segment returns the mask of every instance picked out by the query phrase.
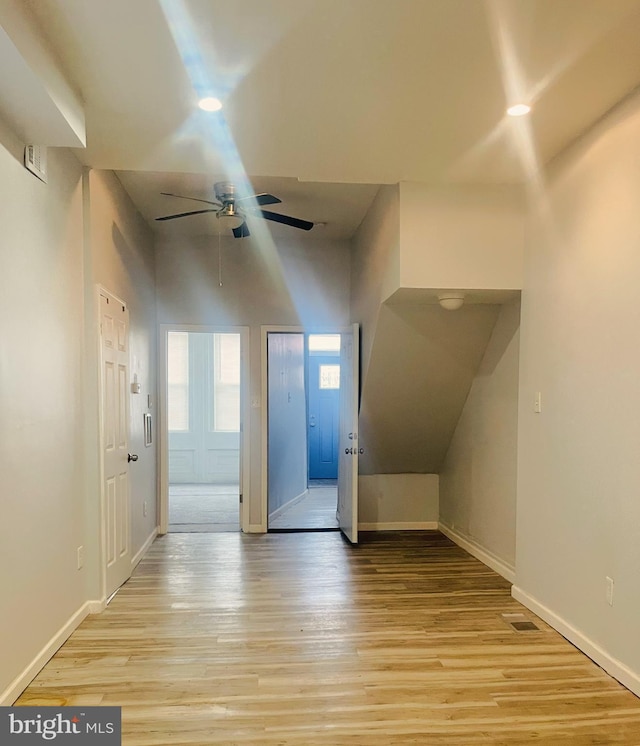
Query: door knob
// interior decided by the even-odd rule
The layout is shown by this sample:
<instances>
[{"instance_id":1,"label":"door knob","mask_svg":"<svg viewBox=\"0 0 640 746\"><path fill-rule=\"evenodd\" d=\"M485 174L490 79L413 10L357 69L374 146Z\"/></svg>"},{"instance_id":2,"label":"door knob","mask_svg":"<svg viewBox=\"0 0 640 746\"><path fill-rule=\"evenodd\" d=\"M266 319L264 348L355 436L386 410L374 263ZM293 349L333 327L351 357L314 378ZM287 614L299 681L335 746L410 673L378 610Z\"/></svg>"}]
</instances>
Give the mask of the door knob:
<instances>
[{"instance_id":1,"label":"door knob","mask_svg":"<svg viewBox=\"0 0 640 746\"><path fill-rule=\"evenodd\" d=\"M364 448L360 447L362 448L359 448L358 452L359 454L363 454L364 452Z\"/></svg>"},{"instance_id":2,"label":"door knob","mask_svg":"<svg viewBox=\"0 0 640 746\"><path fill-rule=\"evenodd\" d=\"M349 455L354 453L354 449L352 448L345 448L345 454Z\"/></svg>"},{"instance_id":3,"label":"door knob","mask_svg":"<svg viewBox=\"0 0 640 746\"><path fill-rule=\"evenodd\" d=\"M129 453L128 456L127 461L130 462L137 462L139 457L137 456L139 455Z\"/></svg>"}]
</instances>

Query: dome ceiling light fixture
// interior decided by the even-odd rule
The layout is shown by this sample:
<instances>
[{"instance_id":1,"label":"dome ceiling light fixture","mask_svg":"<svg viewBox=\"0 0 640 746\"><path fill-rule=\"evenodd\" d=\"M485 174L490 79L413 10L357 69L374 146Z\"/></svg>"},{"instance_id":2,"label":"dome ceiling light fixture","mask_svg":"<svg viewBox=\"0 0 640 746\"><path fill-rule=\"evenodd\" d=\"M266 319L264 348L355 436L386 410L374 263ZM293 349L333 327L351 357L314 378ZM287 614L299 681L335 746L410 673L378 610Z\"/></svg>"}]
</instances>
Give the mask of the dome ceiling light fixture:
<instances>
[{"instance_id":1,"label":"dome ceiling light fixture","mask_svg":"<svg viewBox=\"0 0 640 746\"><path fill-rule=\"evenodd\" d=\"M450 311L454 311L459 309L463 306L465 298L465 294L459 291L444 291L438 294L438 302L443 309Z\"/></svg>"}]
</instances>

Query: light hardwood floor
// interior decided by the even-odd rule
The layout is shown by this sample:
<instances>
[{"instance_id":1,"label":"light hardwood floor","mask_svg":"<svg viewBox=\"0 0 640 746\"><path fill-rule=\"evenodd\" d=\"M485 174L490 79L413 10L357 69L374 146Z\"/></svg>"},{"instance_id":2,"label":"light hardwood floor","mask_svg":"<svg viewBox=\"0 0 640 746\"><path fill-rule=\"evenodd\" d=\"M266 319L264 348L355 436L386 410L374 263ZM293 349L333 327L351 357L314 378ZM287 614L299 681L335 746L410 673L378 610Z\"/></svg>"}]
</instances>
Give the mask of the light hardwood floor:
<instances>
[{"instance_id":1,"label":"light hardwood floor","mask_svg":"<svg viewBox=\"0 0 640 746\"><path fill-rule=\"evenodd\" d=\"M160 744L307 746L484 745L542 744L546 746L612 744L640 745L640 701L551 629L527 612L541 631L515 632L500 614L526 611L511 598L508 583L435 531L399 534L365 534L361 545L352 549L337 533L247 535L237 534L174 534L158 539L133 576L103 614L87 619L19 699L18 704L122 705L125 746Z\"/></svg>"},{"instance_id":2,"label":"light hardwood floor","mask_svg":"<svg viewBox=\"0 0 640 746\"><path fill-rule=\"evenodd\" d=\"M309 483L308 491L304 497L288 507L281 513L274 518L269 517L269 530L278 529L333 529L338 527L338 521L336 517L338 499L337 498L337 480L314 480Z\"/></svg>"}]
</instances>

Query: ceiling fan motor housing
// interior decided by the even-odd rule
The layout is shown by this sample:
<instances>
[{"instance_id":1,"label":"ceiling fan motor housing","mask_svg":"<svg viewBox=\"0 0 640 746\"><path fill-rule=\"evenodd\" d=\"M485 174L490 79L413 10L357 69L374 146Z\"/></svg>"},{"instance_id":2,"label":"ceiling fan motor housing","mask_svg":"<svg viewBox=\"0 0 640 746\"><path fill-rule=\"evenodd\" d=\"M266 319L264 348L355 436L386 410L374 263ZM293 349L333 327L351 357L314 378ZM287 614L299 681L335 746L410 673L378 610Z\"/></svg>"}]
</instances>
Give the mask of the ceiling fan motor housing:
<instances>
[{"instance_id":1,"label":"ceiling fan motor housing","mask_svg":"<svg viewBox=\"0 0 640 746\"><path fill-rule=\"evenodd\" d=\"M218 182L214 184L214 192L217 200L221 202L224 205L235 202L236 196L236 188L232 183L226 182Z\"/></svg>"}]
</instances>

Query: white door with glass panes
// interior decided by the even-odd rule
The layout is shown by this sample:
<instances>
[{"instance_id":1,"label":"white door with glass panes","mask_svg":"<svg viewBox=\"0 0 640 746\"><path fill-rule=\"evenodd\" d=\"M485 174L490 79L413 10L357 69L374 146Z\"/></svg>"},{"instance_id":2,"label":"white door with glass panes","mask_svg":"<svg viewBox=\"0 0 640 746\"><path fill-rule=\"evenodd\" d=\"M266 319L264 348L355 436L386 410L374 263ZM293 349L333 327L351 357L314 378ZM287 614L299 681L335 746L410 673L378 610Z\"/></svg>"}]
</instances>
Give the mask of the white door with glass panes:
<instances>
[{"instance_id":1,"label":"white door with glass panes","mask_svg":"<svg viewBox=\"0 0 640 746\"><path fill-rule=\"evenodd\" d=\"M174 484L208 483L213 484L237 484L239 480L240 410L240 335L236 333L220 333L173 331L168 333L168 419L169 441L169 483Z\"/></svg>"}]
</instances>

